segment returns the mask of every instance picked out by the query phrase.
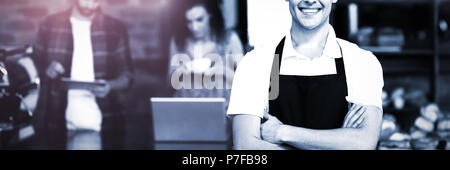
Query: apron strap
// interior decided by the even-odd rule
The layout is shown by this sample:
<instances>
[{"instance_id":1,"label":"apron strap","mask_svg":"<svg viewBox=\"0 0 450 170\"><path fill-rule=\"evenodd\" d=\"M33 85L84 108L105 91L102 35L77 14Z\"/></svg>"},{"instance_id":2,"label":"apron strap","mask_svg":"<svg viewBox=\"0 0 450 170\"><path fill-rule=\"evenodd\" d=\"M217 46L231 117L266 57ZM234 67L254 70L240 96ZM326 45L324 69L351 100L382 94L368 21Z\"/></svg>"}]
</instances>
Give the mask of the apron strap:
<instances>
[{"instance_id":1,"label":"apron strap","mask_svg":"<svg viewBox=\"0 0 450 170\"><path fill-rule=\"evenodd\" d=\"M283 56L284 46L286 38L285 36L281 41L276 48L275 54L274 61L278 58L278 68L280 72L281 69L281 63ZM272 71L274 71L273 69L276 69L276 67L273 67L272 70ZM273 65L275 66L275 61Z\"/></svg>"},{"instance_id":2,"label":"apron strap","mask_svg":"<svg viewBox=\"0 0 450 170\"><path fill-rule=\"evenodd\" d=\"M283 52L286 39L286 37L284 37L280 42L276 48L274 60L272 67L272 74L275 70L276 72L276 64L275 62L278 58L278 71L281 71L281 64L283 56ZM335 59L335 63L338 75L344 75L345 77L345 70L343 58L343 51L341 45L337 42L340 49L341 57L342 58Z\"/></svg>"},{"instance_id":3,"label":"apron strap","mask_svg":"<svg viewBox=\"0 0 450 170\"><path fill-rule=\"evenodd\" d=\"M341 45L340 45L338 41L337 43L340 49L341 57L342 58L335 59L336 67L338 76L339 75L343 75L345 78L346 74L345 71L344 62L343 57L344 59L343 52Z\"/></svg>"},{"instance_id":4,"label":"apron strap","mask_svg":"<svg viewBox=\"0 0 450 170\"><path fill-rule=\"evenodd\" d=\"M337 73L337 75L345 75L345 69L344 65L343 58L337 58L336 60L335 58L335 62Z\"/></svg>"}]
</instances>

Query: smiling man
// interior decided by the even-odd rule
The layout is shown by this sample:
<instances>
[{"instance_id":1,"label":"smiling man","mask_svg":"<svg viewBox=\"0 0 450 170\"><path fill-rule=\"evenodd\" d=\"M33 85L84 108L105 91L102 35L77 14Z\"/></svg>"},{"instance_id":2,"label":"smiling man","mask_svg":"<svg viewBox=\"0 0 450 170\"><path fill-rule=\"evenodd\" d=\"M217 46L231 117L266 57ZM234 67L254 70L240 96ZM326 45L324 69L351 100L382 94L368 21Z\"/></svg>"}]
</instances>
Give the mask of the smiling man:
<instances>
[{"instance_id":1,"label":"smiling man","mask_svg":"<svg viewBox=\"0 0 450 170\"><path fill-rule=\"evenodd\" d=\"M280 149L359 149L368 150L376 148L381 127L382 115L382 104L381 99L382 89L384 85L381 65L375 56L370 52L362 50L356 45L336 37L333 27L328 23L333 4L338 0L287 0L292 18L292 26L286 32L284 37L262 47L257 47L245 56L238 67L234 79L230 103L227 114L233 118L233 127L234 149L253 149L275 150Z\"/></svg>"}]
</instances>

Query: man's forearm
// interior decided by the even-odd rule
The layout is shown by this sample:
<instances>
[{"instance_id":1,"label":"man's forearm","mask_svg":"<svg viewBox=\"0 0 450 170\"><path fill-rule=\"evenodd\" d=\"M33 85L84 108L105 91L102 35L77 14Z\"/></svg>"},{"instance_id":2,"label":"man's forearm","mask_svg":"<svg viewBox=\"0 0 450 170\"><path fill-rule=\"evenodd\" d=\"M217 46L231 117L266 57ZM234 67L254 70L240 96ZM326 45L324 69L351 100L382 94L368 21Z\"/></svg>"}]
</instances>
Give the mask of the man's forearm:
<instances>
[{"instance_id":1,"label":"man's forearm","mask_svg":"<svg viewBox=\"0 0 450 170\"><path fill-rule=\"evenodd\" d=\"M353 150L357 149L366 150L371 150L376 148L377 141L378 139L372 135L362 129L343 128L330 130L316 130L284 125L279 129L280 137L281 141L297 148L302 149L314 149L337 150Z\"/></svg>"},{"instance_id":2,"label":"man's forearm","mask_svg":"<svg viewBox=\"0 0 450 170\"><path fill-rule=\"evenodd\" d=\"M376 148L381 129L383 111L376 106L364 106L365 110L364 115L365 121L361 125L361 127L355 128L343 128L328 130L316 130L286 125L283 125L278 128L276 134L276 138L283 143L285 143L297 148L304 149L325 149L330 150L334 149L339 150L371 150Z\"/></svg>"},{"instance_id":3,"label":"man's forearm","mask_svg":"<svg viewBox=\"0 0 450 170\"><path fill-rule=\"evenodd\" d=\"M283 150L287 149L287 148L262 140L260 136L260 126L261 118L251 115L238 115L233 117L233 141L234 149L239 150Z\"/></svg>"}]
</instances>

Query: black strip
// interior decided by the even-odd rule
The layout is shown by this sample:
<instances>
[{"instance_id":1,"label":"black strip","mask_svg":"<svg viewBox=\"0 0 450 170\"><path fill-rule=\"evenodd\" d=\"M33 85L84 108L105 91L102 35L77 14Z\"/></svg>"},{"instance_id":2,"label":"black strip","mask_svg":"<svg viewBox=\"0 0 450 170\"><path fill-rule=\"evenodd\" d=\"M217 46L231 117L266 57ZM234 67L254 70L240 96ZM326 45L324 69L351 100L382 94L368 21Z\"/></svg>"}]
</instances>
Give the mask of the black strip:
<instances>
[{"instance_id":1,"label":"black strip","mask_svg":"<svg viewBox=\"0 0 450 170\"><path fill-rule=\"evenodd\" d=\"M279 64L279 72L281 69L281 63L283 56L284 47L286 39L286 37L284 37L276 48L275 55L279 54L278 55L279 61L278 66Z\"/></svg>"},{"instance_id":2,"label":"black strip","mask_svg":"<svg viewBox=\"0 0 450 170\"><path fill-rule=\"evenodd\" d=\"M344 54L343 56L343 51L341 45L339 43L338 41L337 43L340 49L341 56L342 57L335 60L337 72L338 75L344 75L344 79L346 74L345 70L343 58Z\"/></svg>"},{"instance_id":3,"label":"black strip","mask_svg":"<svg viewBox=\"0 0 450 170\"><path fill-rule=\"evenodd\" d=\"M343 58L337 58L339 59L335 59L335 63L337 71L337 75L345 75L345 70L343 60Z\"/></svg>"},{"instance_id":4,"label":"black strip","mask_svg":"<svg viewBox=\"0 0 450 170\"><path fill-rule=\"evenodd\" d=\"M122 169L151 169L231 169L235 168L250 169L302 169L302 167L310 167L321 168L325 166L332 166L331 169L348 166L343 162L348 162L350 158L355 166L363 167L369 165L375 169L385 169L387 166L400 169L405 169L405 167L417 167L424 164L429 169L443 169L448 161L448 152L442 151L194 151L190 150L184 151L79 151L10 151L2 150L2 154L1 158L5 165L16 166L30 165L30 170L40 165L49 168L61 169L62 165L67 165L76 169L84 169L88 163L91 169L105 169L105 166L120 167L127 167ZM189 164L183 164L184 159L193 157L214 157L216 161L213 167L211 164L194 164L192 160L188 161ZM256 157L257 155L259 160L264 156L265 162L257 161ZM83 163L74 163L74 160L79 160L82 158ZM374 161L381 158L384 158L375 164ZM341 162L336 164L332 162Z\"/></svg>"},{"instance_id":5,"label":"black strip","mask_svg":"<svg viewBox=\"0 0 450 170\"><path fill-rule=\"evenodd\" d=\"M155 144L229 144L229 142L227 141L155 141Z\"/></svg>"},{"instance_id":6,"label":"black strip","mask_svg":"<svg viewBox=\"0 0 450 170\"><path fill-rule=\"evenodd\" d=\"M276 48L274 58L272 63L272 67L271 74L270 83L272 80L272 75L276 70L276 66L275 62L277 59L277 58L279 59L279 63L278 64L279 68L278 72L279 73L281 66L281 62L283 54L283 50L286 38L285 36L281 41ZM277 75L278 76L280 74L277 74ZM270 87L269 90L270 92Z\"/></svg>"}]
</instances>

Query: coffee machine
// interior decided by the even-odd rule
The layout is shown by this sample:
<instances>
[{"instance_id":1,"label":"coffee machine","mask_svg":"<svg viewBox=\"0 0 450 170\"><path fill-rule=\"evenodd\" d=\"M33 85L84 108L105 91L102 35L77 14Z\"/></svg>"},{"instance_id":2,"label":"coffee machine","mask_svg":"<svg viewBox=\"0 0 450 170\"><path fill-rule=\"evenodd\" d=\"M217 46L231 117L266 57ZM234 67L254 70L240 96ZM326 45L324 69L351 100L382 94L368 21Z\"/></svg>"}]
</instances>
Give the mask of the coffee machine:
<instances>
[{"instance_id":1,"label":"coffee machine","mask_svg":"<svg viewBox=\"0 0 450 170\"><path fill-rule=\"evenodd\" d=\"M31 58L33 51L31 46L25 46L25 47L10 49L0 49L0 131L5 131L13 129L16 127L30 124L33 116L33 112L37 104L40 84L36 69Z\"/></svg>"}]
</instances>

